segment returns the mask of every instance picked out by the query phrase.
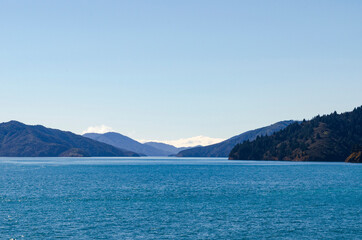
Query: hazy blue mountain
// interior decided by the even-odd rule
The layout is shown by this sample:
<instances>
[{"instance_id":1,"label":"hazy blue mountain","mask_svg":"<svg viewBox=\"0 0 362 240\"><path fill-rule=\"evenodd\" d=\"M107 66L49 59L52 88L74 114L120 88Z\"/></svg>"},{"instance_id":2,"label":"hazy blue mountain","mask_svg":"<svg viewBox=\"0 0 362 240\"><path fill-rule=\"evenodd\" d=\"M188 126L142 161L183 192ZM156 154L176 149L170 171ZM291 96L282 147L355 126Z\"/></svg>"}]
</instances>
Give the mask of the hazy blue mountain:
<instances>
[{"instance_id":1,"label":"hazy blue mountain","mask_svg":"<svg viewBox=\"0 0 362 240\"><path fill-rule=\"evenodd\" d=\"M174 155L186 149L189 149L189 147L182 147L178 148L172 145L163 143L155 142L146 142L145 145L148 145L163 151L168 153L168 155Z\"/></svg>"},{"instance_id":2,"label":"hazy blue mountain","mask_svg":"<svg viewBox=\"0 0 362 240\"><path fill-rule=\"evenodd\" d=\"M140 156L136 153L124 150L102 143L93 140L70 132L47 128L41 125L31 126L15 121L5 122L0 124L0 156L17 157L39 157L80 156L78 157L87 156Z\"/></svg>"},{"instance_id":3,"label":"hazy blue mountain","mask_svg":"<svg viewBox=\"0 0 362 240\"><path fill-rule=\"evenodd\" d=\"M142 155L151 156L166 156L170 155L169 152L161 150L152 146L145 144L143 144L135 140L121 134L113 132L110 132L102 134L94 133L89 133L82 135L85 137L101 142L106 143L115 147L129 150L130 151L136 152Z\"/></svg>"},{"instance_id":4,"label":"hazy blue mountain","mask_svg":"<svg viewBox=\"0 0 362 240\"><path fill-rule=\"evenodd\" d=\"M272 134L283 129L296 121L291 120L278 122L269 126L264 127L246 132L231 138L219 143L207 146L201 147L197 147L189 149L182 151L177 154L178 157L228 157L230 152L236 144L241 143L247 140L251 141L257 138L257 136L271 135Z\"/></svg>"}]
</instances>

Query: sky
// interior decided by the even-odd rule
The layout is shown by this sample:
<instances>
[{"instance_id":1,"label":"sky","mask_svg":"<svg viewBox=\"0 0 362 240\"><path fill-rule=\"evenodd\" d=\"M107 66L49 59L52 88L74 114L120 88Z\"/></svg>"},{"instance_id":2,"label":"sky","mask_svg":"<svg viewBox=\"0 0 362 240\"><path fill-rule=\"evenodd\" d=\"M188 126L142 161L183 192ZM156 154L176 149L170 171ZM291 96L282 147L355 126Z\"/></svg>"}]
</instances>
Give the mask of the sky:
<instances>
[{"instance_id":1,"label":"sky","mask_svg":"<svg viewBox=\"0 0 362 240\"><path fill-rule=\"evenodd\" d=\"M306 1L277 0L273 1L216 1L210 0L140 1L22 1L0 0L0 122L16 120L29 124L39 124L80 134L92 127L98 129L103 128L118 132L138 140L150 139L168 141L203 136L220 140L283 120L296 120L309 119L318 114L349 111L362 104L362 0L336 1L332 0Z\"/></svg>"}]
</instances>

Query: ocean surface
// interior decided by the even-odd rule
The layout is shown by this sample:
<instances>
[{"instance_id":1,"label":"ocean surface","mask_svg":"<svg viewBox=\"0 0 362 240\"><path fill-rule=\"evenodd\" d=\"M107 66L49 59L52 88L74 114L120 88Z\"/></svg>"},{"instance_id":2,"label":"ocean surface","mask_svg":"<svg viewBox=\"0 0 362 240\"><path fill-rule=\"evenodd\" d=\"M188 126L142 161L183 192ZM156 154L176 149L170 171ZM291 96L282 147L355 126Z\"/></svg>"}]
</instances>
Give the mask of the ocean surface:
<instances>
[{"instance_id":1,"label":"ocean surface","mask_svg":"<svg viewBox=\"0 0 362 240\"><path fill-rule=\"evenodd\" d=\"M225 159L197 158L6 158L0 158L0 239L362 239L362 164L326 163L270 162L264 161L229 161Z\"/></svg>"}]
</instances>

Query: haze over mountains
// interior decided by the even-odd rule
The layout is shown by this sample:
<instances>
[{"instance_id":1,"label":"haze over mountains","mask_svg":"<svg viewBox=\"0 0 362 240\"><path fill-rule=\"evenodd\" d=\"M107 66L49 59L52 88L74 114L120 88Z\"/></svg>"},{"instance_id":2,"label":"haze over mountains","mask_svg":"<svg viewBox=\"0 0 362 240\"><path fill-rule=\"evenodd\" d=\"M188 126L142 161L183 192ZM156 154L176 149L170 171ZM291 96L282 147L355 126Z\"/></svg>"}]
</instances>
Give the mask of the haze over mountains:
<instances>
[{"instance_id":1,"label":"haze over mountains","mask_svg":"<svg viewBox=\"0 0 362 240\"><path fill-rule=\"evenodd\" d=\"M127 150L123 150L104 143L99 142L73 133L49 128L39 125L31 126L15 121L5 122L0 124L0 156L15 157L68 157L113 156L139 156L138 154Z\"/></svg>"},{"instance_id":2,"label":"haze over mountains","mask_svg":"<svg viewBox=\"0 0 362 240\"><path fill-rule=\"evenodd\" d=\"M102 134L94 133L88 133L82 136L69 132L44 127L40 125L31 126L16 121L12 121L0 124L0 156L15 157L81 157L112 156L167 156L188 157L228 157L232 160L276 160L299 161L336 161L361 162L362 156L362 107L358 107L351 112L339 114L335 113L328 115L318 116L308 121L299 122L291 120L278 122L272 125L249 131L238 135L216 144L191 148L179 148L165 143L153 142L141 143L119 133L111 132Z\"/></svg>"},{"instance_id":3,"label":"haze over mountains","mask_svg":"<svg viewBox=\"0 0 362 240\"><path fill-rule=\"evenodd\" d=\"M258 136L265 135L269 135L284 128L295 121L290 120L288 121L282 121L269 126L246 132L219 143L207 146L200 146L189 148L177 148L171 145L157 142L147 142L143 144L119 133L111 132L102 134L94 133L85 133L83 136L102 142L109 144L116 147L129 150L147 156L168 156L175 155L178 157L228 157L231 150L237 143L241 143L246 140L254 140Z\"/></svg>"},{"instance_id":4,"label":"haze over mountains","mask_svg":"<svg viewBox=\"0 0 362 240\"><path fill-rule=\"evenodd\" d=\"M161 150L166 152L171 153L168 155L172 155L176 154L181 151L187 149L191 148L189 147L176 147L172 145L167 144L159 142L146 142L143 144L148 145Z\"/></svg>"},{"instance_id":5,"label":"haze over mountains","mask_svg":"<svg viewBox=\"0 0 362 240\"><path fill-rule=\"evenodd\" d=\"M190 137L186 138L183 138L171 140L141 140L139 141L143 143L150 142L156 142L163 143L174 146L175 147L180 148L184 147L191 148L199 146L206 146L218 143L223 141L227 139L209 137L207 136L199 135L197 136Z\"/></svg>"},{"instance_id":6,"label":"haze over mountains","mask_svg":"<svg viewBox=\"0 0 362 240\"><path fill-rule=\"evenodd\" d=\"M143 144L135 140L123 135L119 133L111 132L102 134L96 133L87 133L82 136L98 141L109 144L115 147L123 149L127 149L138 153L142 155L149 156L167 156L176 154L186 148L177 148L171 145L166 144L162 143L150 142Z\"/></svg>"},{"instance_id":7,"label":"haze over mountains","mask_svg":"<svg viewBox=\"0 0 362 240\"><path fill-rule=\"evenodd\" d=\"M215 144L207 146L193 148L182 151L177 154L178 157L228 157L230 152L235 145L243 142L247 140L253 141L257 136L270 135L286 127L290 124L296 122L292 120L284 121L278 122L269 126L249 131L233 137L226 140L220 143Z\"/></svg>"}]
</instances>

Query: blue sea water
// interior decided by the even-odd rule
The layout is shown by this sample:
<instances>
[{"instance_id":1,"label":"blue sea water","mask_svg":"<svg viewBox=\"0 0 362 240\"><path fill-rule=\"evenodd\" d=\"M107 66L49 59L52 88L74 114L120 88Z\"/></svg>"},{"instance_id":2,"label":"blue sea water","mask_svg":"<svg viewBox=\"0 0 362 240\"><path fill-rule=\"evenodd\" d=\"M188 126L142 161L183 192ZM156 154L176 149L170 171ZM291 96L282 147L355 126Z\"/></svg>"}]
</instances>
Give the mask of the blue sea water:
<instances>
[{"instance_id":1,"label":"blue sea water","mask_svg":"<svg viewBox=\"0 0 362 240\"><path fill-rule=\"evenodd\" d=\"M362 165L341 163L312 163L249 161L229 161L225 159L199 158L192 159L164 158L0 158L0 239L362 239Z\"/></svg>"}]
</instances>

